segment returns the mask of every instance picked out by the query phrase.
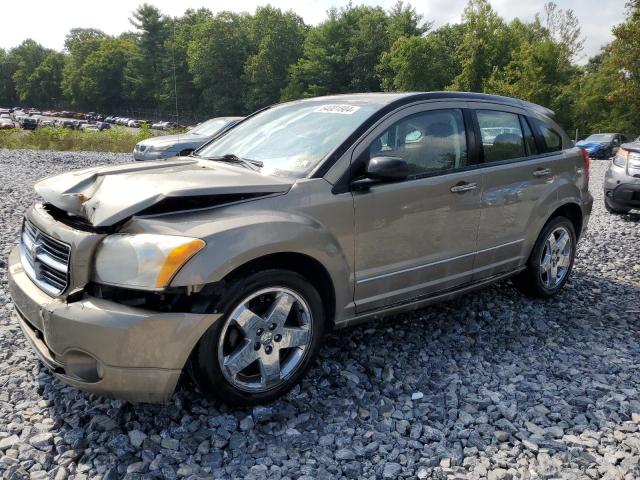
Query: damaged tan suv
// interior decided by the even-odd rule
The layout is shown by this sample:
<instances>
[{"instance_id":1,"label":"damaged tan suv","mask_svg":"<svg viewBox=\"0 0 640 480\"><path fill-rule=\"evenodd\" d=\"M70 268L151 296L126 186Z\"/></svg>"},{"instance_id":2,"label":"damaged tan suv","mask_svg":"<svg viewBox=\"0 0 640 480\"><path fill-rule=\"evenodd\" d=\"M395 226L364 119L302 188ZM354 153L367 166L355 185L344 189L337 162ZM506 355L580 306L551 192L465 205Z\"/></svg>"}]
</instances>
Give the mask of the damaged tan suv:
<instances>
[{"instance_id":1,"label":"damaged tan suv","mask_svg":"<svg viewBox=\"0 0 640 480\"><path fill-rule=\"evenodd\" d=\"M45 179L34 186L41 199L26 211L20 243L9 256L10 288L21 328L47 367L64 382L87 391L137 401L167 401L183 372L190 372L202 390L232 404L253 404L274 399L292 387L309 367L325 333L331 329L447 299L508 277L527 294L545 298L559 292L570 275L578 239L586 226L593 202L588 190L588 157L571 143L547 109L515 99L477 94L437 92L405 94L359 94L308 99L273 106L246 118L189 157L79 170Z\"/></svg>"}]
</instances>

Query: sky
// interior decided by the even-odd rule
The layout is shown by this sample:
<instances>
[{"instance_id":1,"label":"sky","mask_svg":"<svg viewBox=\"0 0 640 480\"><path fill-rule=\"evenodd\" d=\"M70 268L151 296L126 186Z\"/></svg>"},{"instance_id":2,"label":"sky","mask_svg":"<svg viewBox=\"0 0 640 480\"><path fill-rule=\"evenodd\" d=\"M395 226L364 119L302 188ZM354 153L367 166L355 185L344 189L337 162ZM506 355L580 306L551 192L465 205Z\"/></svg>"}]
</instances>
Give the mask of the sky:
<instances>
[{"instance_id":1,"label":"sky","mask_svg":"<svg viewBox=\"0 0 640 480\"><path fill-rule=\"evenodd\" d=\"M72 27L99 28L109 34L115 35L131 29L128 19L132 11L144 1L118 0L97 1L79 0L18 0L3 0L0 9L2 20L2 33L0 37L0 48L13 48L27 38L32 38L46 47L62 50L65 36ZM181 15L187 8L207 7L214 12L222 10L244 11L253 12L257 6L269 3L284 10L292 9L301 16L307 24L316 25L324 19L329 8L345 6L349 0L235 0L231 2L204 0L145 0L161 9L163 13L175 16ZM624 20L625 12L625 0L555 0L561 9L573 9L581 23L585 42L584 54L578 61L582 63L599 52L601 46L610 41L612 27ZM415 0L411 2L426 20L433 21L435 27L446 23L459 22L467 0ZM510 20L517 17L523 20L531 20L537 12L542 11L546 0L491 0L493 7L503 18ZM353 4L379 5L389 9L397 0L353 0Z\"/></svg>"}]
</instances>

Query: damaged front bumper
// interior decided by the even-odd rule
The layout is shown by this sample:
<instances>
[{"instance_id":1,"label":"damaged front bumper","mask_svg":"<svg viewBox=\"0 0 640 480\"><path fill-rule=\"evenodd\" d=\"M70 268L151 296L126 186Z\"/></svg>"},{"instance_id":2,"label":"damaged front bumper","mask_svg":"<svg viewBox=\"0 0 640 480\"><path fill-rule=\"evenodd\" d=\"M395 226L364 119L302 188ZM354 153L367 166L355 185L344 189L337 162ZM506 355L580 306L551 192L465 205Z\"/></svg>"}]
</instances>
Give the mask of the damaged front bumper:
<instances>
[{"instance_id":1,"label":"damaged front bumper","mask_svg":"<svg viewBox=\"0 0 640 480\"><path fill-rule=\"evenodd\" d=\"M9 257L9 288L15 307L17 319L24 333L43 363L63 382L89 392L130 401L151 402L166 402L171 396L190 354L200 337L220 316L215 314L163 313L127 306L114 302L85 295L77 301L69 302L49 296L35 285L23 270L17 247Z\"/></svg>"}]
</instances>

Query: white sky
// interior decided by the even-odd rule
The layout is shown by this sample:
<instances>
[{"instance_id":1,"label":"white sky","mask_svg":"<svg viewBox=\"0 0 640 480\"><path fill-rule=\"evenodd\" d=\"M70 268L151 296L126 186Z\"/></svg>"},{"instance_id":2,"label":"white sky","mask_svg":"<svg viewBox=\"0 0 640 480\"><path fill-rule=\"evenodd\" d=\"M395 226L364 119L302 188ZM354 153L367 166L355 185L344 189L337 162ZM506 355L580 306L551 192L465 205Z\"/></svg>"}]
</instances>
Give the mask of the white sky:
<instances>
[{"instance_id":1,"label":"white sky","mask_svg":"<svg viewBox=\"0 0 640 480\"><path fill-rule=\"evenodd\" d=\"M0 47L6 49L17 45L27 38L32 38L46 47L62 50L67 31L75 27L94 27L114 35L131 29L128 19L132 11L144 1L118 0L2 0L0 8L1 27ZM256 6L269 3L284 10L291 9L303 17L307 24L316 24L323 21L327 8L345 6L348 0L241 0L230 2L206 0L146 0L156 6L164 13L176 16L181 14L188 8L206 7L215 12L222 10L245 11L253 12ZM562 9L573 9L581 23L583 34L586 38L582 62L599 51L600 47L611 39L611 28L624 19L624 0L555 0ZM427 21L435 21L435 26L459 21L467 0L416 0L411 2ZM523 20L531 20L537 12L541 11L546 0L515 1L511 0L492 0L493 7L507 21L519 16ZM394 4L396 0L353 0L354 4L378 5L388 8Z\"/></svg>"}]
</instances>

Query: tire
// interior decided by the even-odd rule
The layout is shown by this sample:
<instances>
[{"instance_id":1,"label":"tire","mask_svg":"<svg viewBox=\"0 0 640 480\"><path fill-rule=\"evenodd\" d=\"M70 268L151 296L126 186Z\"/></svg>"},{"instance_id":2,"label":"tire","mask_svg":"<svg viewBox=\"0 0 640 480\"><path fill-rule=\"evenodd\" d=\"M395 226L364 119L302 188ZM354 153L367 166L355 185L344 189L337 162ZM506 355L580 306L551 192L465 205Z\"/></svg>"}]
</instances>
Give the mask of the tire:
<instances>
[{"instance_id":1,"label":"tire","mask_svg":"<svg viewBox=\"0 0 640 480\"><path fill-rule=\"evenodd\" d=\"M631 209L629 208L619 208L612 205L609 199L605 197L604 201L605 205L605 208L609 213L614 214L625 214L629 213Z\"/></svg>"},{"instance_id":2,"label":"tire","mask_svg":"<svg viewBox=\"0 0 640 480\"><path fill-rule=\"evenodd\" d=\"M561 290L570 276L574 261L577 241L574 227L571 221L564 216L551 218L543 228L535 244L524 271L514 278L513 283L522 293L535 298L548 298L553 296ZM563 233L568 235L565 246L558 254L552 250L561 244L557 243L552 246L546 242L552 235L556 236ZM546 256L546 264L549 270L543 268L543 260ZM554 279L552 273L555 266L556 278ZM566 245L571 246L567 255ZM555 240L561 240L559 236Z\"/></svg>"},{"instance_id":3,"label":"tire","mask_svg":"<svg viewBox=\"0 0 640 480\"><path fill-rule=\"evenodd\" d=\"M195 379L199 387L207 396L216 397L229 405L248 406L269 402L285 394L306 374L321 345L326 323L324 308L320 295L312 284L300 274L286 270L271 269L250 274L236 280L219 301L223 315L205 334L196 348L192 366ZM283 312L289 308L287 315L277 314L281 310L273 309L277 298ZM285 343L294 345L300 342L301 346L282 348ZM267 321L270 312L274 312L271 323ZM278 364L278 373L274 374L274 362ZM275 362L276 354L279 361Z\"/></svg>"}]
</instances>

